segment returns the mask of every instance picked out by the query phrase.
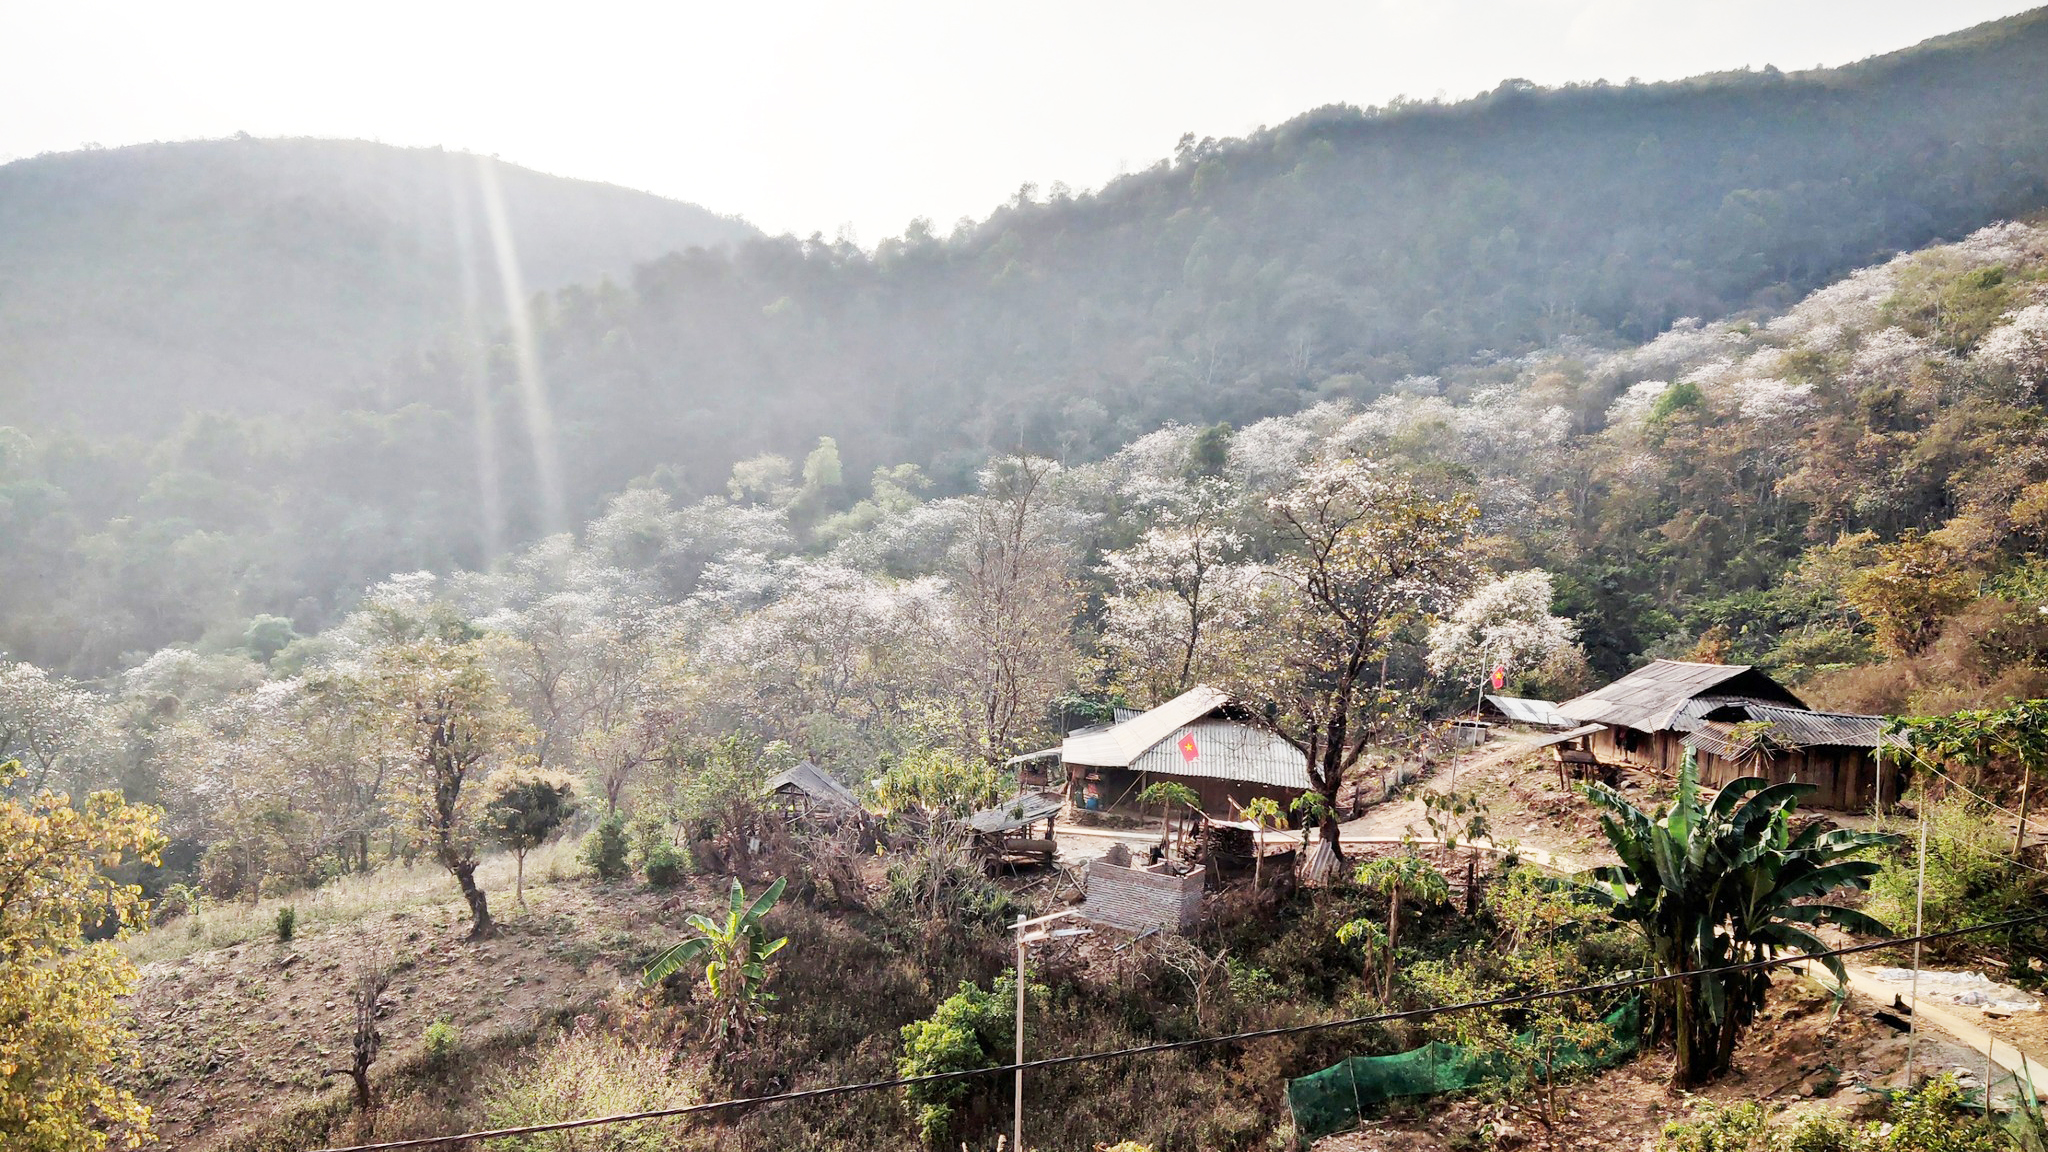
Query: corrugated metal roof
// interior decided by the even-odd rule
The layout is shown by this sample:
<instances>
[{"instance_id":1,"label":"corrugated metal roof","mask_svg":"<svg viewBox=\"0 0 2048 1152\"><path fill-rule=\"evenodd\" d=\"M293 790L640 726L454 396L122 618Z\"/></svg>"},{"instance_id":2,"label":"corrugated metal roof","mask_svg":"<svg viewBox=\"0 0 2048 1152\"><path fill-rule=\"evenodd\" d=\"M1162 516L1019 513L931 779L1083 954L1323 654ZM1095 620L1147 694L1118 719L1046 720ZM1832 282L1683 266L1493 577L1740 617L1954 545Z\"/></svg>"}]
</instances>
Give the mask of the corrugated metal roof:
<instances>
[{"instance_id":1,"label":"corrugated metal roof","mask_svg":"<svg viewBox=\"0 0 2048 1152\"><path fill-rule=\"evenodd\" d=\"M1905 749L1909 746L1903 735L1882 733L1883 716L1822 712L1787 707L1764 701L1723 698L1699 703L1713 703L1691 726L1685 745L1726 758L1737 759L1746 754L1755 736L1740 740L1733 740L1735 725L1745 722L1765 722L1771 726L1766 733L1773 742L1788 748L1825 747L1876 748L1881 740L1885 747Z\"/></svg>"},{"instance_id":2,"label":"corrugated metal roof","mask_svg":"<svg viewBox=\"0 0 2048 1152\"><path fill-rule=\"evenodd\" d=\"M820 802L856 809L862 807L852 792L818 768L807 759L770 780L764 788L764 795L793 788Z\"/></svg>"},{"instance_id":3,"label":"corrugated metal roof","mask_svg":"<svg viewBox=\"0 0 2048 1152\"><path fill-rule=\"evenodd\" d=\"M1014 796L992 808L974 813L964 822L977 832L994 833L1012 830L1058 814L1064 808L1064 801L1058 795L1028 791Z\"/></svg>"},{"instance_id":4,"label":"corrugated metal roof","mask_svg":"<svg viewBox=\"0 0 2048 1152\"><path fill-rule=\"evenodd\" d=\"M1228 703L1230 697L1218 690L1202 684L1154 708L1102 730L1073 734L1062 744L1062 758L1065 763L1099 767L1129 767L1141 756L1185 727Z\"/></svg>"},{"instance_id":5,"label":"corrugated metal roof","mask_svg":"<svg viewBox=\"0 0 2048 1152\"><path fill-rule=\"evenodd\" d=\"M1606 728L1604 724L1593 723L1572 728L1566 731L1555 733L1533 742L1530 746L1539 748L1546 747L1600 732Z\"/></svg>"},{"instance_id":6,"label":"corrugated metal roof","mask_svg":"<svg viewBox=\"0 0 2048 1152\"><path fill-rule=\"evenodd\" d=\"M1555 703L1536 699L1489 695L1483 698L1506 718L1512 721L1550 727L1565 728L1573 726L1574 721L1560 713Z\"/></svg>"},{"instance_id":7,"label":"corrugated metal roof","mask_svg":"<svg viewBox=\"0 0 2048 1152\"><path fill-rule=\"evenodd\" d=\"M1756 697L1770 697L1798 709L1804 703L1769 677L1749 666L1694 663L1660 659L1606 686L1559 705L1558 711L1572 720L1632 728L1646 733L1666 730L1688 701L1722 686Z\"/></svg>"},{"instance_id":8,"label":"corrugated metal roof","mask_svg":"<svg viewBox=\"0 0 2048 1152\"><path fill-rule=\"evenodd\" d=\"M1305 790L1311 787L1303 754L1271 732L1219 717L1208 717L1174 729L1128 765L1132 770L1160 775L1209 778ZM1182 740L1192 738L1193 759L1182 752Z\"/></svg>"}]
</instances>

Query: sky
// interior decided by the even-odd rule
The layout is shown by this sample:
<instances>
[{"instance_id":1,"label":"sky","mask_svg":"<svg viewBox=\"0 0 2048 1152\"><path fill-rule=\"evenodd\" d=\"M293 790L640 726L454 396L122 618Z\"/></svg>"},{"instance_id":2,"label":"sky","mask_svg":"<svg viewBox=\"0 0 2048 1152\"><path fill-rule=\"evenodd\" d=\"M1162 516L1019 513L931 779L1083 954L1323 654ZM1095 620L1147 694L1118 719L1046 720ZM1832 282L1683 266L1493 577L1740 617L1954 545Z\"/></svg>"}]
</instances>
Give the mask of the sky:
<instances>
[{"instance_id":1,"label":"sky","mask_svg":"<svg viewBox=\"0 0 2048 1152\"><path fill-rule=\"evenodd\" d=\"M1743 66L1795 69L1846 63L2031 7L2006 0L1310 0L1045 0L1034 4L866 0L726 0L720 3L468 3L301 0L257 3L0 0L0 160L83 147L234 135L352 137L486 153L543 171L636 187L742 217L769 231L849 237L867 247L923 216L945 229L962 216L982 217L1026 182L1088 190L1168 156L1180 135L1236 136L1330 103L1376 105L1396 96L1466 98L1512 76L1543 83L1668 79Z\"/></svg>"}]
</instances>

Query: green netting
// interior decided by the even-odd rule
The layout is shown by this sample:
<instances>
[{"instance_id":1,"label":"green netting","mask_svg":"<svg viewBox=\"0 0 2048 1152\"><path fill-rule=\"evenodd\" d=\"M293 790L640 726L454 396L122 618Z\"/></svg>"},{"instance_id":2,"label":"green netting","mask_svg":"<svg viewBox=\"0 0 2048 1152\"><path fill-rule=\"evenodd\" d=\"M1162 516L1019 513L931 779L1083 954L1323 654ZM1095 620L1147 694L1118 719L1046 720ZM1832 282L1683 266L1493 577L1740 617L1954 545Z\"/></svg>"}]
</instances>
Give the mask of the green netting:
<instances>
[{"instance_id":1,"label":"green netting","mask_svg":"<svg viewBox=\"0 0 2048 1152\"><path fill-rule=\"evenodd\" d=\"M1503 1053L1475 1053L1461 1046L1434 1042L1408 1052L1384 1056L1350 1058L1319 1072L1288 1081L1288 1100L1298 1138L1304 1142L1357 1126L1368 1111L1389 1100L1462 1090L1511 1075L1511 1064ZM1557 1047L1549 1064L1555 1071L1611 1067L1630 1059L1637 1050L1641 1027L1639 1002L1631 1000L1604 1019L1612 1039L1590 1050L1567 1044ZM1539 1039L1529 1032L1513 1038L1518 1047L1533 1048Z\"/></svg>"}]
</instances>

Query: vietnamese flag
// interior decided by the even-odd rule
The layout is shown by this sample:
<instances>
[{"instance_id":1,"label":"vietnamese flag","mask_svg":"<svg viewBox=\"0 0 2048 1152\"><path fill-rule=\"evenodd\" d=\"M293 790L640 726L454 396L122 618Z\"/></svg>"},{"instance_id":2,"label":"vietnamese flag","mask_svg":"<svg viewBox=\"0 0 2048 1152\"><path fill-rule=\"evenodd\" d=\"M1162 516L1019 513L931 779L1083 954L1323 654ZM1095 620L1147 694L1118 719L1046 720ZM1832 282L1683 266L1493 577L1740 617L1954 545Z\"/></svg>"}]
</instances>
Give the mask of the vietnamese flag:
<instances>
[{"instance_id":1,"label":"vietnamese flag","mask_svg":"<svg viewBox=\"0 0 2048 1152\"><path fill-rule=\"evenodd\" d=\"M1495 664L1491 674L1492 686L1498 691L1504 687L1506 681L1507 669L1504 663Z\"/></svg>"},{"instance_id":2,"label":"vietnamese flag","mask_svg":"<svg viewBox=\"0 0 2048 1152\"><path fill-rule=\"evenodd\" d=\"M1190 732L1184 734L1178 742L1177 747L1185 762L1191 762L1197 759L1199 755L1199 749L1194 734Z\"/></svg>"}]
</instances>

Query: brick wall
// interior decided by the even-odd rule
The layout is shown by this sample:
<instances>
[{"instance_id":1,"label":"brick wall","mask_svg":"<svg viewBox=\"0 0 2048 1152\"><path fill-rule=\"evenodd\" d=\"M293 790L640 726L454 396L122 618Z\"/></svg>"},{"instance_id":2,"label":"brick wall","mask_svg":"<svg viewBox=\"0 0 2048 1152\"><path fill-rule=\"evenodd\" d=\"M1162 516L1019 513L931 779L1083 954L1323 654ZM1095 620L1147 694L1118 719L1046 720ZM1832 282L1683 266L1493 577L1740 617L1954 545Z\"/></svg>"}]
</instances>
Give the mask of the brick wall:
<instances>
[{"instance_id":1,"label":"brick wall","mask_svg":"<svg viewBox=\"0 0 2048 1152\"><path fill-rule=\"evenodd\" d=\"M1090 862L1087 879L1087 897L1081 912L1084 918L1136 933L1155 928L1171 932L1185 931L1198 921L1204 880L1200 871L1187 876L1175 876L1109 864L1099 859Z\"/></svg>"}]
</instances>

